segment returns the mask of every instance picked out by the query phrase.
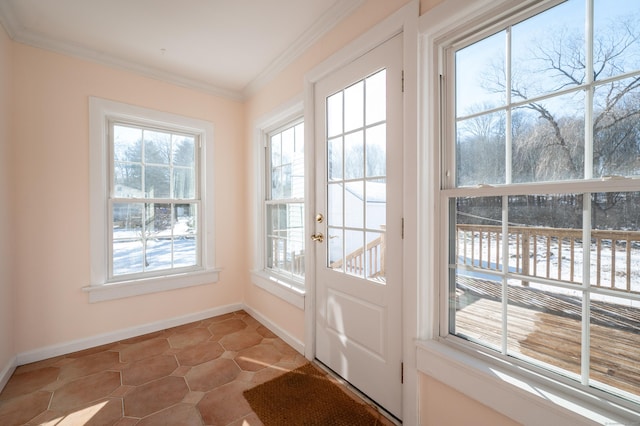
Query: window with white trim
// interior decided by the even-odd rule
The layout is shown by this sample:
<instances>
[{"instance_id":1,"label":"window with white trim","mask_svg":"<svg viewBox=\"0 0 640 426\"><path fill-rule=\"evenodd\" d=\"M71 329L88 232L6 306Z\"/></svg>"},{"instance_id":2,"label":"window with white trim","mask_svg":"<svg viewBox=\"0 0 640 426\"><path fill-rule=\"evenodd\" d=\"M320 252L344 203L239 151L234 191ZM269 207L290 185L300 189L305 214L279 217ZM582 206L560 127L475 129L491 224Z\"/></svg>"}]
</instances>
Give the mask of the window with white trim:
<instances>
[{"instance_id":1,"label":"window with white trim","mask_svg":"<svg viewBox=\"0 0 640 426\"><path fill-rule=\"evenodd\" d=\"M297 97L268 114L255 123L254 157L255 183L255 204L256 216L254 240L254 267L252 271L252 283L299 308L304 309L305 280L305 241L304 237L305 221L304 209L305 178L303 104L301 98Z\"/></svg>"},{"instance_id":2,"label":"window with white trim","mask_svg":"<svg viewBox=\"0 0 640 426\"><path fill-rule=\"evenodd\" d=\"M265 260L265 268L274 274L287 278L299 288L304 286L305 253L304 224L304 193L305 189L304 170L304 123L300 119L266 135L265 160L265 198L264 202L265 224Z\"/></svg>"},{"instance_id":3,"label":"window with white trim","mask_svg":"<svg viewBox=\"0 0 640 426\"><path fill-rule=\"evenodd\" d=\"M92 270L91 285L86 288L92 301L103 300L214 282L219 278L213 262L213 185L212 160L213 126L209 122L91 97L90 109L91 212L91 242Z\"/></svg>"},{"instance_id":4,"label":"window with white trim","mask_svg":"<svg viewBox=\"0 0 640 426\"><path fill-rule=\"evenodd\" d=\"M570 0L554 6L549 2L515 12L503 19L438 41L444 60L442 84L442 172L439 198L444 226L448 235L442 247L448 258L442 276L443 287L441 336L509 360L589 392L605 395L636 408L640 400L640 143L640 3L599 0Z\"/></svg>"}]
</instances>

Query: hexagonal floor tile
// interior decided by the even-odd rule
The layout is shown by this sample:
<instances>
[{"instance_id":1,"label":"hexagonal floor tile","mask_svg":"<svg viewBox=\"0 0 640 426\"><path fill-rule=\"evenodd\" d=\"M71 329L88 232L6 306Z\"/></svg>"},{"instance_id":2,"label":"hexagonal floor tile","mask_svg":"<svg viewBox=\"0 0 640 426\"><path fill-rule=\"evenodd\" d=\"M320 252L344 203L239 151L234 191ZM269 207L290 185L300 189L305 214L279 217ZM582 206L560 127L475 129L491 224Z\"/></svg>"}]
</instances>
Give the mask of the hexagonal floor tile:
<instances>
[{"instance_id":1,"label":"hexagonal floor tile","mask_svg":"<svg viewBox=\"0 0 640 426\"><path fill-rule=\"evenodd\" d=\"M214 336L218 337L222 337L235 332L243 330L247 328L247 324L240 319L235 319L231 319L213 324L208 327L208 329Z\"/></svg>"},{"instance_id":2,"label":"hexagonal floor tile","mask_svg":"<svg viewBox=\"0 0 640 426\"><path fill-rule=\"evenodd\" d=\"M221 356L224 352L224 350L218 342L204 342L200 344L178 351L175 355L180 365L185 366L193 366L204 363L208 361L213 360Z\"/></svg>"},{"instance_id":3,"label":"hexagonal floor tile","mask_svg":"<svg viewBox=\"0 0 640 426\"><path fill-rule=\"evenodd\" d=\"M0 394L0 401L9 399L35 391L40 389L48 384L56 381L60 372L60 369L55 367L45 367L42 368L18 374L14 374L7 383L4 389Z\"/></svg>"},{"instance_id":4,"label":"hexagonal floor tile","mask_svg":"<svg viewBox=\"0 0 640 426\"><path fill-rule=\"evenodd\" d=\"M130 385L137 386L169 375L179 366L174 356L170 355L159 355L152 357L143 359L134 363L130 367L124 368L121 372L123 385Z\"/></svg>"},{"instance_id":5,"label":"hexagonal floor tile","mask_svg":"<svg viewBox=\"0 0 640 426\"><path fill-rule=\"evenodd\" d=\"M171 348L184 348L195 345L199 343L204 342L211 338L212 336L208 329L204 328L194 328L179 332L178 332L168 337L169 345L170 343Z\"/></svg>"},{"instance_id":6,"label":"hexagonal floor tile","mask_svg":"<svg viewBox=\"0 0 640 426\"><path fill-rule=\"evenodd\" d=\"M241 370L233 360L224 358L220 358L194 367L189 371L185 377L192 391L208 391L224 384L231 382L237 377Z\"/></svg>"},{"instance_id":7,"label":"hexagonal floor tile","mask_svg":"<svg viewBox=\"0 0 640 426\"><path fill-rule=\"evenodd\" d=\"M248 371L257 371L277 363L282 358L282 354L272 345L266 344L260 344L242 350L237 353L234 359L241 369Z\"/></svg>"},{"instance_id":8,"label":"hexagonal floor tile","mask_svg":"<svg viewBox=\"0 0 640 426\"><path fill-rule=\"evenodd\" d=\"M264 338L254 330L246 330L230 334L225 336L219 341L223 348L229 351L239 351L248 347L259 344Z\"/></svg>"},{"instance_id":9,"label":"hexagonal floor tile","mask_svg":"<svg viewBox=\"0 0 640 426\"><path fill-rule=\"evenodd\" d=\"M182 377L168 376L138 387L134 389L124 396L124 410L125 416L137 417L142 418L166 407L169 407L180 402L189 393L189 389L185 381Z\"/></svg>"},{"instance_id":10,"label":"hexagonal floor tile","mask_svg":"<svg viewBox=\"0 0 640 426\"><path fill-rule=\"evenodd\" d=\"M63 412L67 412L73 409L84 406L93 401L104 398L120 386L121 382L120 373L115 371L106 371L78 379L67 383L54 392L50 406L52 410Z\"/></svg>"}]
</instances>

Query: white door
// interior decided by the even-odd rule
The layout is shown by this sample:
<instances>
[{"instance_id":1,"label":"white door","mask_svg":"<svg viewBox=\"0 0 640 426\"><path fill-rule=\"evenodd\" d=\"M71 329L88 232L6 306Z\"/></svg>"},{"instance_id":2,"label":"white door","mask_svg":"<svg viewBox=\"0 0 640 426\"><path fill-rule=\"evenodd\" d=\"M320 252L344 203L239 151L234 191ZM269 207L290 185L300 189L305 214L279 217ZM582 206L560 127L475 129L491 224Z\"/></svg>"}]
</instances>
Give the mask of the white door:
<instances>
[{"instance_id":1,"label":"white door","mask_svg":"<svg viewBox=\"0 0 640 426\"><path fill-rule=\"evenodd\" d=\"M312 236L316 243L316 358L395 416L401 418L401 375L402 199L402 37L396 36L353 62L319 81L315 89L316 209L316 227Z\"/></svg>"}]
</instances>

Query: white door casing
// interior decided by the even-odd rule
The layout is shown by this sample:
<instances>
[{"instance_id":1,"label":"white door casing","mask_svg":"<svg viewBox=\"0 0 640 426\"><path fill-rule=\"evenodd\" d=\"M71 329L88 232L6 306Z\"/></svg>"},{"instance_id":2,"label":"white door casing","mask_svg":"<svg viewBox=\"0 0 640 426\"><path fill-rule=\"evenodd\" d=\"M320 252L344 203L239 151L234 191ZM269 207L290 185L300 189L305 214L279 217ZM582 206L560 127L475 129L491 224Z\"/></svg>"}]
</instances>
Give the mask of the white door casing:
<instances>
[{"instance_id":1,"label":"white door casing","mask_svg":"<svg viewBox=\"0 0 640 426\"><path fill-rule=\"evenodd\" d=\"M398 35L338 70L321 79L315 86L315 211L310 214L323 216L312 231L316 238L315 277L315 357L396 417L401 418L402 408L401 364L402 360L402 166L403 152L402 129L402 36Z\"/></svg>"}]
</instances>

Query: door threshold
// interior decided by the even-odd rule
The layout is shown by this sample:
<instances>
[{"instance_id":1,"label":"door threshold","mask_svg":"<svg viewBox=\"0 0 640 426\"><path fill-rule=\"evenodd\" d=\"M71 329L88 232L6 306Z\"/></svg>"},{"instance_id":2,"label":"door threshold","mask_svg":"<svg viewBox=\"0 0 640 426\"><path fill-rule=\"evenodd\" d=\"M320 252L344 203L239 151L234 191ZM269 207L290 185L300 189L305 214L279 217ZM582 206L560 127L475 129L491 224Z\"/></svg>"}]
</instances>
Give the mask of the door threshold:
<instances>
[{"instance_id":1,"label":"door threshold","mask_svg":"<svg viewBox=\"0 0 640 426\"><path fill-rule=\"evenodd\" d=\"M392 424L398 426L402 426L402 421L371 399L357 388L340 376L334 371L316 358L311 362L330 376L337 382L346 389L360 399L367 405L373 409L373 410L386 418Z\"/></svg>"}]
</instances>

